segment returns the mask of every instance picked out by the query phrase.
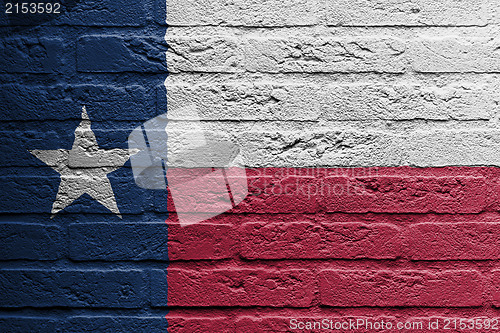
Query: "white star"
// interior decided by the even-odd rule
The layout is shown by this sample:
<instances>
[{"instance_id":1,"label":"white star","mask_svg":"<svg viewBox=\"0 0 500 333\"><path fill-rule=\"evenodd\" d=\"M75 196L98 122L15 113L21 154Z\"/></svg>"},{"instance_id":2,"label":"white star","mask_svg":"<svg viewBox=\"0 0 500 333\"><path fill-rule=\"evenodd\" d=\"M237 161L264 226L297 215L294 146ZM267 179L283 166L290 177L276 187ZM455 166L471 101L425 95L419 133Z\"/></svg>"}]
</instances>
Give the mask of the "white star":
<instances>
[{"instance_id":1,"label":"white star","mask_svg":"<svg viewBox=\"0 0 500 333\"><path fill-rule=\"evenodd\" d=\"M52 208L52 217L60 211L64 209L81 196L86 193L96 200L112 212L116 214L121 218L121 215L117 205L115 196L109 180L107 174L120 168L129 159L129 153L127 149L121 149L103 150L98 146L95 135L91 128L91 123L84 106L82 109L82 120L79 125L75 130L75 139L71 150L60 149L56 150L34 150L29 152L39 159L59 173L60 173L61 179L58 192Z\"/></svg>"}]
</instances>

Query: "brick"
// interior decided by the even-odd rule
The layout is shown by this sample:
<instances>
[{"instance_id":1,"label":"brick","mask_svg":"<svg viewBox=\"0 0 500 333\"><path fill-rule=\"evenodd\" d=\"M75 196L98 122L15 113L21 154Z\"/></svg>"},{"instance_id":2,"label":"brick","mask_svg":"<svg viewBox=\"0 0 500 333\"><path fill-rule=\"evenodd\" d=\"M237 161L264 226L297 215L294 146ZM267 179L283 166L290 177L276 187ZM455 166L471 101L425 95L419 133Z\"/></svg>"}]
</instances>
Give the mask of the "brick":
<instances>
[{"instance_id":1,"label":"brick","mask_svg":"<svg viewBox=\"0 0 500 333\"><path fill-rule=\"evenodd\" d=\"M169 260L214 260L231 258L235 252L234 248L239 240L235 239L231 225L225 224L204 224L189 225L181 227L179 224L170 224L168 227L168 250Z\"/></svg>"},{"instance_id":2,"label":"brick","mask_svg":"<svg viewBox=\"0 0 500 333\"><path fill-rule=\"evenodd\" d=\"M228 2L220 0L212 1L205 0L201 1L189 0L190 1L174 0L167 0L167 23L171 26L188 26L211 25L243 26L264 27L299 26L306 26L313 25L318 23L318 1L307 1L287 0L281 1L273 0L264 2L256 0L252 0L243 2Z\"/></svg>"},{"instance_id":3,"label":"brick","mask_svg":"<svg viewBox=\"0 0 500 333\"><path fill-rule=\"evenodd\" d=\"M330 212L368 213L366 212L407 213L477 213L485 210L492 201L491 195L492 187L486 183L485 179L481 177L425 177L383 176L350 178L333 176L325 178L319 186L322 206Z\"/></svg>"},{"instance_id":4,"label":"brick","mask_svg":"<svg viewBox=\"0 0 500 333\"><path fill-rule=\"evenodd\" d=\"M246 223L240 229L241 256L248 259L352 259L363 258L386 259L395 259L400 253L401 242L398 229L392 225L386 224L340 223L326 223L316 224L307 222L289 223L282 223L270 221L266 223Z\"/></svg>"},{"instance_id":5,"label":"brick","mask_svg":"<svg viewBox=\"0 0 500 333\"><path fill-rule=\"evenodd\" d=\"M316 99L323 119L334 120L348 120L352 121L367 120L413 120L420 119L443 120L476 120L481 119L486 120L491 119L492 115L491 111L495 102L490 97L494 88L478 84L461 83L441 87L406 84L388 85L366 84L357 84L326 87L318 87L319 94Z\"/></svg>"},{"instance_id":6,"label":"brick","mask_svg":"<svg viewBox=\"0 0 500 333\"><path fill-rule=\"evenodd\" d=\"M30 306L35 307L79 307L140 308L145 304L145 297L147 289L147 273L137 270L13 270L0 270L0 307L14 308Z\"/></svg>"},{"instance_id":7,"label":"brick","mask_svg":"<svg viewBox=\"0 0 500 333\"><path fill-rule=\"evenodd\" d=\"M500 307L500 270L492 270L490 278L490 280L492 288L491 292L492 298L493 306L498 307L496 308Z\"/></svg>"},{"instance_id":8,"label":"brick","mask_svg":"<svg viewBox=\"0 0 500 333\"><path fill-rule=\"evenodd\" d=\"M233 84L221 84L208 85L166 85L169 111L184 108L187 104L195 106L201 120L232 120L253 121L276 120L318 120L321 109L318 102L319 94L317 87L279 85L275 84L247 84L243 83ZM176 120L190 120L191 116L178 112L173 112L173 115L169 115L169 119ZM164 99L164 94L159 97Z\"/></svg>"},{"instance_id":9,"label":"brick","mask_svg":"<svg viewBox=\"0 0 500 333\"><path fill-rule=\"evenodd\" d=\"M304 270L276 270L232 268L228 269L204 269L198 270L168 269L168 305L192 307L221 306L243 307L254 306L287 307L305 307L310 306L313 299L314 287L314 279L310 271ZM166 284L165 280L161 278L165 272L159 271L157 276L153 275L152 284L152 291L165 290L164 295L153 292L152 305L157 306L166 306L166 286L158 288L158 284Z\"/></svg>"},{"instance_id":10,"label":"brick","mask_svg":"<svg viewBox=\"0 0 500 333\"><path fill-rule=\"evenodd\" d=\"M422 271L355 271L323 270L319 275L320 302L324 305L341 307L380 306L384 307L407 306L438 307L466 307L479 306L483 304L483 294L484 282L482 276L476 271L444 271L440 272Z\"/></svg>"},{"instance_id":11,"label":"brick","mask_svg":"<svg viewBox=\"0 0 500 333\"><path fill-rule=\"evenodd\" d=\"M71 129L64 126L60 126L61 130L61 134L53 130L45 132L46 131L41 131L37 128L22 130L21 128L14 130L0 132L0 144L2 145L3 153L6 155L0 161L0 166L40 166L40 161L32 155L28 150L39 147L46 147L55 141L62 142L62 140L67 139L70 146L75 137L69 138L69 133L71 133ZM60 142L57 148L62 148ZM11 181L11 179L4 179L4 181ZM31 174L31 176L35 176L38 174ZM15 174L7 174L12 176ZM71 149L71 146L66 148ZM67 129L66 133L63 132Z\"/></svg>"},{"instance_id":12,"label":"brick","mask_svg":"<svg viewBox=\"0 0 500 333\"><path fill-rule=\"evenodd\" d=\"M409 55L411 60L411 64L415 71L426 73L500 73L500 55L497 51L498 45L493 39L481 38L461 38L437 37L435 38L421 38L413 41L410 46Z\"/></svg>"},{"instance_id":13,"label":"brick","mask_svg":"<svg viewBox=\"0 0 500 333\"><path fill-rule=\"evenodd\" d=\"M372 130L359 131L348 129L328 130L319 128L315 130L307 129L290 130L289 127L285 128L280 124L266 124L266 130L250 131L239 131L229 125L219 127L219 131L208 130L206 134L218 137L225 135L239 147L245 160L245 165L250 168L269 167L292 167L296 168L324 166L337 167L364 167L408 165L419 167L439 167L453 165L500 165L500 156L494 153L499 151L499 131L491 129L451 130L418 130L408 133L396 130L391 133L386 131ZM183 149L185 142L179 140L169 140L169 147L173 149ZM177 122L176 126L183 125ZM185 136L187 132L181 132Z\"/></svg>"},{"instance_id":14,"label":"brick","mask_svg":"<svg viewBox=\"0 0 500 333\"><path fill-rule=\"evenodd\" d=\"M93 35L91 36L84 36L78 39L77 54L77 70L81 72L95 72L114 73L127 72L150 73L166 73L165 55L166 45L162 39L140 36L123 37L104 35Z\"/></svg>"},{"instance_id":15,"label":"brick","mask_svg":"<svg viewBox=\"0 0 500 333\"><path fill-rule=\"evenodd\" d=\"M3 213L37 213L50 212L52 207L52 202L49 202L48 198L55 198L59 179L44 177L2 177L2 183L9 188L0 194L0 211Z\"/></svg>"},{"instance_id":16,"label":"brick","mask_svg":"<svg viewBox=\"0 0 500 333\"><path fill-rule=\"evenodd\" d=\"M271 124L264 130L238 131L238 127L233 128L228 124L218 127L218 131L210 129L205 131L205 135L219 138L224 137L238 145L246 166L251 168L268 167L292 167L296 168L324 166L344 166L349 167L391 165L400 165L402 159L406 157L407 152L401 147L403 138L381 131L359 131L348 129L335 129L331 130L319 128L315 130L297 128L294 123L292 129L288 126L284 129L282 124ZM177 122L174 126L178 126L176 131L168 131L169 137L169 149L176 150L183 150L193 132L188 130L178 130L187 123Z\"/></svg>"},{"instance_id":17,"label":"brick","mask_svg":"<svg viewBox=\"0 0 500 333\"><path fill-rule=\"evenodd\" d=\"M242 72L242 63L244 55L241 46L242 41L237 40L236 38L215 36L204 36L200 35L195 38L175 36L167 36L168 49L166 54L169 73L193 72L224 73Z\"/></svg>"},{"instance_id":18,"label":"brick","mask_svg":"<svg viewBox=\"0 0 500 333\"><path fill-rule=\"evenodd\" d=\"M131 0L127 0L123 2L118 3L112 0L92 0L90 1L79 2L70 10L66 12L68 13L58 20L61 24L65 24L79 26L115 26L119 27L132 26L145 26L147 17L146 12L145 3Z\"/></svg>"},{"instance_id":19,"label":"brick","mask_svg":"<svg viewBox=\"0 0 500 333\"><path fill-rule=\"evenodd\" d=\"M441 130L417 131L408 134L402 145L407 152L407 164L417 167L439 167L453 165L463 165L478 166L483 165L496 166L500 165L500 131L487 129L472 129L470 130Z\"/></svg>"},{"instance_id":20,"label":"brick","mask_svg":"<svg viewBox=\"0 0 500 333\"><path fill-rule=\"evenodd\" d=\"M302 38L293 40L280 38L253 38L239 39L232 37L220 37L199 36L195 38L187 37L173 36L167 38L169 49L167 53L167 61L170 73L189 72L221 72L225 73L240 72L244 69L251 72L266 72L270 73L293 72L315 73L320 72L376 72L401 73L405 71L405 64L402 56L405 52L406 46L401 40L388 38L384 39L367 38L349 39L333 39L329 38L317 39Z\"/></svg>"},{"instance_id":21,"label":"brick","mask_svg":"<svg viewBox=\"0 0 500 333\"><path fill-rule=\"evenodd\" d=\"M373 120L410 120L421 119L444 120L490 120L493 116L492 112L496 103L491 97L494 88L483 85L467 83L438 87L406 84L390 85L362 84L329 85L325 86L271 83L222 83L197 85L166 84L169 111L181 110L187 104L195 106L201 120L235 120L250 121L279 120L286 121L295 120L299 121L336 120L346 121ZM173 120L193 120L189 115L175 112L168 117ZM165 99L163 91L159 97Z\"/></svg>"},{"instance_id":22,"label":"brick","mask_svg":"<svg viewBox=\"0 0 500 333\"><path fill-rule=\"evenodd\" d=\"M412 225L407 233L408 243L408 254L411 260L474 260L497 259L500 255L500 224L493 223L421 223L420 224Z\"/></svg>"},{"instance_id":23,"label":"brick","mask_svg":"<svg viewBox=\"0 0 500 333\"><path fill-rule=\"evenodd\" d=\"M171 195L166 203L169 210L177 212L177 217L182 225L197 223L209 219L233 208L230 194L232 193L235 205L243 200L247 194L247 182L245 176L245 169L237 167L228 168L224 170L208 168L203 168L195 166L191 169L187 169L182 167L177 168L169 166L166 177L168 181L168 190ZM228 184L229 184L231 192L228 192Z\"/></svg>"},{"instance_id":24,"label":"brick","mask_svg":"<svg viewBox=\"0 0 500 333\"><path fill-rule=\"evenodd\" d=\"M251 177L247 178L249 195L238 206L233 209L233 212L244 213L314 213L318 211L319 207L317 197L309 194L309 191L314 190L317 182L314 177L300 177L290 176L282 179L267 177Z\"/></svg>"},{"instance_id":25,"label":"brick","mask_svg":"<svg viewBox=\"0 0 500 333\"><path fill-rule=\"evenodd\" d=\"M46 170L52 174L44 176L32 177L0 177L1 181L9 188L0 195L0 211L3 213L50 213L60 184L60 178L55 171ZM154 209L146 205L152 194L138 187L131 183L132 176L130 168L127 170L122 168L123 176L120 177L108 176L112 186L118 207L122 214L136 214L141 213L148 209L150 211ZM109 210L103 206L96 200L84 194L63 210L67 213L84 213L111 214Z\"/></svg>"},{"instance_id":26,"label":"brick","mask_svg":"<svg viewBox=\"0 0 500 333\"><path fill-rule=\"evenodd\" d=\"M57 332L57 328L60 324L60 320L54 318L46 317L33 317L13 316L5 317L1 316L0 319L0 331L4 332L15 333L26 333L24 332L36 333Z\"/></svg>"},{"instance_id":27,"label":"brick","mask_svg":"<svg viewBox=\"0 0 500 333\"><path fill-rule=\"evenodd\" d=\"M74 260L105 260L109 261L120 260L168 260L168 248L167 244L168 236L168 226L164 223L78 223L69 225L69 248L70 258Z\"/></svg>"},{"instance_id":28,"label":"brick","mask_svg":"<svg viewBox=\"0 0 500 333\"><path fill-rule=\"evenodd\" d=\"M406 47L401 40L390 38L369 38L347 39L317 38L298 38L290 39L270 38L248 39L245 51L245 59L246 69L251 72L282 73L333 73L338 72L347 73L351 72L360 73L368 72L387 73L403 73L406 67L403 57Z\"/></svg>"},{"instance_id":29,"label":"brick","mask_svg":"<svg viewBox=\"0 0 500 333\"><path fill-rule=\"evenodd\" d=\"M3 115L3 120L52 120L81 119L81 106L85 104L91 121L122 120L148 120L156 115L154 108L156 95L149 95L144 87L137 85L126 86L89 84L42 86L38 85L16 84L9 84L0 86L2 93L0 97L0 110Z\"/></svg>"},{"instance_id":30,"label":"brick","mask_svg":"<svg viewBox=\"0 0 500 333\"><path fill-rule=\"evenodd\" d=\"M292 167L296 168L326 166L336 167L340 166L349 167L391 165L399 165L407 152L401 149L401 139L387 133L368 130L364 131L344 130L325 130L321 129L311 130L286 130L278 128L274 131L270 130L248 131L240 133L235 140L238 144L245 159L246 166L251 168L268 167Z\"/></svg>"},{"instance_id":31,"label":"brick","mask_svg":"<svg viewBox=\"0 0 500 333\"><path fill-rule=\"evenodd\" d=\"M166 26L167 25L166 18L167 14L166 1L164 0L155 0L154 3L154 13L153 15L156 23L160 25Z\"/></svg>"},{"instance_id":32,"label":"brick","mask_svg":"<svg viewBox=\"0 0 500 333\"><path fill-rule=\"evenodd\" d=\"M64 327L64 332L69 333L92 332L112 333L119 332L134 332L138 333L165 332L170 331L169 326L170 326L165 317L146 317L148 316L138 317L112 316L76 316L68 319Z\"/></svg>"},{"instance_id":33,"label":"brick","mask_svg":"<svg viewBox=\"0 0 500 333\"><path fill-rule=\"evenodd\" d=\"M170 283L170 274L173 269L168 269L168 272L165 268L165 270L152 270L150 273L150 302L151 306L166 307L172 305L168 302L168 296L171 292Z\"/></svg>"},{"instance_id":34,"label":"brick","mask_svg":"<svg viewBox=\"0 0 500 333\"><path fill-rule=\"evenodd\" d=\"M430 0L413 0L409 1L397 0L385 0L381 2L366 0L336 0L334 1L324 1L326 7L324 13L328 25L355 26L477 26L475 25L483 26L487 24L491 15L495 8L492 2L467 0L445 0L437 2Z\"/></svg>"},{"instance_id":35,"label":"brick","mask_svg":"<svg viewBox=\"0 0 500 333\"><path fill-rule=\"evenodd\" d=\"M70 60L66 51L69 47L59 38L43 38L9 37L3 38L0 42L0 73L60 73L71 70L73 64Z\"/></svg>"},{"instance_id":36,"label":"brick","mask_svg":"<svg viewBox=\"0 0 500 333\"><path fill-rule=\"evenodd\" d=\"M51 225L30 224L20 223L0 223L0 251L2 260L30 259L31 260L53 260L61 258L65 254L66 242L63 231L59 227Z\"/></svg>"},{"instance_id":37,"label":"brick","mask_svg":"<svg viewBox=\"0 0 500 333\"><path fill-rule=\"evenodd\" d=\"M180 317L171 317L167 314L167 320L169 324L169 332L176 333L208 332L212 332L231 333L235 332L235 327L234 322L231 318L225 317L213 317L209 318L203 317L194 318Z\"/></svg>"}]
</instances>

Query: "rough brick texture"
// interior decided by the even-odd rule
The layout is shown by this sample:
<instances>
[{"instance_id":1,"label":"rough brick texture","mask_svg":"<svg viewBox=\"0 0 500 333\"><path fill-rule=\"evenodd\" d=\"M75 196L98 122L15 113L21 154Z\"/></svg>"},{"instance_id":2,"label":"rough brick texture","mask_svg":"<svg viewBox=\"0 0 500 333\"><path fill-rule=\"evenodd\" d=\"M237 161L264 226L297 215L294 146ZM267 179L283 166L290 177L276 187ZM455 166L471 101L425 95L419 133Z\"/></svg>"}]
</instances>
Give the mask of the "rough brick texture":
<instances>
[{"instance_id":1,"label":"rough brick texture","mask_svg":"<svg viewBox=\"0 0 500 333\"><path fill-rule=\"evenodd\" d=\"M458 119L463 120L489 120L495 102L487 97L494 93L491 86L476 84L439 87L435 86L424 87L410 84L379 85L365 84L352 84L336 85L263 83L241 84L218 82L211 84L184 85L176 84L167 85L168 103L169 107L175 110L183 107L188 103L195 104L202 120L238 120L245 121L272 120L289 121L293 120L316 121L320 119L349 121L370 120L413 120L421 118L436 120ZM179 120L189 120L189 116L184 114L176 114L170 119Z\"/></svg>"},{"instance_id":2,"label":"rough brick texture","mask_svg":"<svg viewBox=\"0 0 500 333\"><path fill-rule=\"evenodd\" d=\"M3 38L0 46L1 52L1 72L6 73L60 73L64 71L71 71L75 64L70 61L70 55L66 54L67 50L63 40L57 37L49 38L21 38Z\"/></svg>"},{"instance_id":3,"label":"rough brick texture","mask_svg":"<svg viewBox=\"0 0 500 333\"><path fill-rule=\"evenodd\" d=\"M168 295L168 305L173 306L239 306L243 307L254 306L283 307L307 307L312 303L315 280L308 270L290 270L236 269L232 268L222 270L205 270L199 271L170 269L168 273L169 290ZM160 304L153 299L155 306Z\"/></svg>"},{"instance_id":4,"label":"rough brick texture","mask_svg":"<svg viewBox=\"0 0 500 333\"><path fill-rule=\"evenodd\" d=\"M248 223L243 225L240 232L241 252L242 256L249 259L332 259L339 258L354 259L358 258L395 259L400 253L400 240L398 228L388 224L374 224L368 225L360 223L328 223L316 224L308 222L281 223L269 221L268 223Z\"/></svg>"},{"instance_id":5,"label":"rough brick texture","mask_svg":"<svg viewBox=\"0 0 500 333\"><path fill-rule=\"evenodd\" d=\"M25 306L42 307L60 306L65 307L101 307L140 308L146 301L145 296L148 284L146 272L127 270L129 271L107 271L85 270L76 271L38 270L1 270L0 275L1 287L0 292L2 296L1 307L21 307ZM122 285L123 281L127 281L127 285Z\"/></svg>"},{"instance_id":6,"label":"rough brick texture","mask_svg":"<svg viewBox=\"0 0 500 333\"><path fill-rule=\"evenodd\" d=\"M500 226L496 223L459 223L453 224L425 223L421 223L410 227L407 232L408 248L408 256L414 260L445 260L456 259L468 260L489 259L494 260L500 256L498 245L499 243L498 238L500 234L498 230Z\"/></svg>"},{"instance_id":7,"label":"rough brick texture","mask_svg":"<svg viewBox=\"0 0 500 333\"><path fill-rule=\"evenodd\" d=\"M448 271L435 273L426 271L354 271L340 271L326 270L319 273L319 280L320 300L323 305L347 307L363 306L421 306L444 307L469 307L482 305L483 280L477 271Z\"/></svg>"},{"instance_id":8,"label":"rough brick texture","mask_svg":"<svg viewBox=\"0 0 500 333\"><path fill-rule=\"evenodd\" d=\"M6 14L4 3L0 15L0 110L1 118L0 211L0 332L18 333L25 332L167 332L166 311L159 312L151 307L151 295L164 291L151 289L151 272L168 268L168 227L164 222L166 218L166 191L158 192L142 189L135 185L129 161L107 175L120 215L114 214L95 198L101 198L103 193L88 191L59 213L51 214L56 197L64 199L73 188L60 191L61 177L56 170L59 160L46 164L29 152L34 150L55 151L72 149L76 129L82 120L82 106L85 106L99 148L104 150L127 149L127 139L131 130L166 110L159 111L158 87L166 77L165 45L164 38L166 27L158 21L159 16L165 23L165 8L158 14L155 1L72 0L68 1L42 1L38 6L56 2L61 3L61 14ZM111 161L104 158L97 163L96 171L109 168ZM206 254L211 252L205 240Z\"/></svg>"},{"instance_id":9,"label":"rough brick texture","mask_svg":"<svg viewBox=\"0 0 500 333\"><path fill-rule=\"evenodd\" d=\"M233 229L233 225L229 224L201 224L191 226L181 227L178 225L170 225L168 231L168 250L169 260L204 260L227 259L232 257L235 252L235 246L239 243L238 236Z\"/></svg>"},{"instance_id":10,"label":"rough brick texture","mask_svg":"<svg viewBox=\"0 0 500 333\"><path fill-rule=\"evenodd\" d=\"M70 249L70 258L77 260L105 260L109 261L118 260L145 260L149 259L164 260L168 260L167 236L168 238L167 230L164 223L146 223L127 224L91 223L70 224L69 228L69 241L72 245Z\"/></svg>"},{"instance_id":11,"label":"rough brick texture","mask_svg":"<svg viewBox=\"0 0 500 333\"><path fill-rule=\"evenodd\" d=\"M413 42L412 61L414 67L416 71L428 73L444 72L447 73L465 73L469 72L490 73L498 73L500 70L498 63L499 56L497 50L497 44L488 39L478 38L461 39L453 38L430 38L426 39L418 39Z\"/></svg>"},{"instance_id":12,"label":"rough brick texture","mask_svg":"<svg viewBox=\"0 0 500 333\"><path fill-rule=\"evenodd\" d=\"M28 224L22 224L2 223L0 226L0 237L2 241L0 244L0 250L2 254L2 258L10 260L19 259L42 260L54 260L62 258L66 249L66 242L64 232L60 227L52 225Z\"/></svg>"},{"instance_id":13,"label":"rough brick texture","mask_svg":"<svg viewBox=\"0 0 500 333\"><path fill-rule=\"evenodd\" d=\"M284 2L275 0L263 2L256 0L247 1L244 3L228 3L219 0L215 1L171 0L167 0L167 24L174 26L192 26L217 25L267 27L288 26L308 26L313 25L319 22L317 13L319 9L317 1L301 1L287 0Z\"/></svg>"},{"instance_id":14,"label":"rough brick texture","mask_svg":"<svg viewBox=\"0 0 500 333\"><path fill-rule=\"evenodd\" d=\"M500 6L497 0L273 0L265 1L181 0L111 1L77 0L64 2L62 15L8 15L0 10L0 110L1 114L0 209L0 332L281 332L314 331L318 328L293 328L297 322L347 322L354 320L411 323L422 321L425 326L406 328L410 332L465 332L452 321L500 318L499 223L500 130L498 117L500 58L497 38L500 19ZM196 118L184 108L196 109L204 132L223 136L239 146L246 170L249 195L236 207L207 221L186 227L180 226L172 192L142 189L135 184L130 162L107 174L120 214L114 214L87 192L57 214L51 213L59 191L61 178L58 172L29 152L36 150L71 150L84 104L100 149L126 149L130 132L155 116L169 112L169 150L184 149L185 142L173 134L200 135L188 129ZM364 326L355 330L334 327L337 332L396 332ZM188 196L190 210L208 204ZM99 160L98 171L113 167L108 160ZM492 332L475 326L470 332ZM438 320L437 330L426 324Z\"/></svg>"}]
</instances>

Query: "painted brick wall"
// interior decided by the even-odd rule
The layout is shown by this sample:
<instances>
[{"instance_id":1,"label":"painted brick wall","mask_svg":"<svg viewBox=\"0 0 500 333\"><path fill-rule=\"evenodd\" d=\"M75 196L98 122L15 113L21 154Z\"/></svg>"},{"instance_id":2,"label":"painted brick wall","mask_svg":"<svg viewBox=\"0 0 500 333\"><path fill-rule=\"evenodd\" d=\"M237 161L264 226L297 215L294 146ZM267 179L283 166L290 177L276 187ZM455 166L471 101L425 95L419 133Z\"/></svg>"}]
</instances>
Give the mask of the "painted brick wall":
<instances>
[{"instance_id":1,"label":"painted brick wall","mask_svg":"<svg viewBox=\"0 0 500 333\"><path fill-rule=\"evenodd\" d=\"M439 319L441 332L446 319L499 318L498 277L499 262L498 227L499 144L498 101L500 59L496 50L500 19L498 1L357 0L305 1L207 1L167 0L167 62L170 73L166 81L168 109L172 113L190 103L196 107L208 131L223 132L240 145L248 167L250 196L236 208L203 224L180 228L173 213L169 219L169 245L168 296L168 318L171 332L293 332L290 319L308 321L360 319L397 322L424 322L423 330L405 330L426 333L429 320ZM178 129L190 117L175 113ZM372 330L362 327L358 332L395 330Z\"/></svg>"},{"instance_id":2,"label":"painted brick wall","mask_svg":"<svg viewBox=\"0 0 500 333\"><path fill-rule=\"evenodd\" d=\"M201 225L180 228L173 213L169 219L169 243L168 294L157 295L156 304L160 304L167 296L170 311L167 317L172 332L220 331L225 332L292 332L289 321L293 318L305 321L328 319L339 321L350 319L388 320L393 323L422 322L426 325L431 318L440 320L442 328L446 319L496 318L500 315L498 299L499 218L498 211L498 169L462 167L453 169L454 176L446 169L378 168L376 176L358 176L367 169L344 169L346 182L370 182L370 190L355 198L346 192L330 197L310 191L310 195L280 194L290 177L282 177L283 169L268 169L268 183L261 182L261 169L248 171L253 192L242 205ZM308 169L301 169L304 173L293 181L297 188L312 189ZM313 182L320 183L326 180L329 169L317 169ZM168 288L160 278L155 278L153 283L163 282L163 291ZM362 328L354 331L372 331Z\"/></svg>"},{"instance_id":3,"label":"painted brick wall","mask_svg":"<svg viewBox=\"0 0 500 333\"><path fill-rule=\"evenodd\" d=\"M68 13L47 22L0 16L1 144L0 176L2 180L0 238L0 332L167 332L287 332L291 317L302 320L360 318L406 322L437 318L500 318L499 212L498 181L499 152L498 95L500 61L496 39L500 22L497 1L442 0L221 1L152 0L140 1L67 1ZM242 147L248 169L250 196L236 208L205 223L182 228L177 222L174 206L169 200L170 215L165 226L165 194L134 188L117 200L124 219L118 219L85 197L51 220L50 211L60 176L29 154L28 150L70 148L84 103L101 147L124 149L131 130L158 114L184 107L185 103L194 103L209 130L226 133ZM111 177L114 185L134 184L129 163ZM299 170L290 177L283 167L319 167ZM339 184L350 192L322 192ZM182 113L178 125L182 130Z\"/></svg>"},{"instance_id":4,"label":"painted brick wall","mask_svg":"<svg viewBox=\"0 0 500 333\"><path fill-rule=\"evenodd\" d=\"M3 1L0 17L0 100L1 144L0 175L2 187L0 210L0 332L76 332L167 332L166 302L158 302L154 296L162 292L150 280L168 267L166 212L166 194L143 190L135 186L129 162L109 176L122 217L117 217L87 195L80 197L66 209L52 218L50 213L60 182L60 175L28 152L32 149L71 149L75 129L81 119L82 106L85 105L99 146L104 149L127 148L127 137L133 129L164 111L158 109L158 99L165 95L163 81L167 75L165 57L165 3L153 1L98 1L76 0L63 2L63 13L59 15L5 15Z\"/></svg>"},{"instance_id":5,"label":"painted brick wall","mask_svg":"<svg viewBox=\"0 0 500 333\"><path fill-rule=\"evenodd\" d=\"M437 167L455 165L500 165L498 140L500 136L497 125L499 56L496 37L499 17L497 1L426 1L422 0L352 1L250 1L240 2L167 0L168 41L167 62L170 74L166 81L169 111L174 112L188 104L195 105L208 130L225 133L242 148L248 167L315 167L320 166L337 167L398 166ZM341 142L343 149L335 149Z\"/></svg>"}]
</instances>

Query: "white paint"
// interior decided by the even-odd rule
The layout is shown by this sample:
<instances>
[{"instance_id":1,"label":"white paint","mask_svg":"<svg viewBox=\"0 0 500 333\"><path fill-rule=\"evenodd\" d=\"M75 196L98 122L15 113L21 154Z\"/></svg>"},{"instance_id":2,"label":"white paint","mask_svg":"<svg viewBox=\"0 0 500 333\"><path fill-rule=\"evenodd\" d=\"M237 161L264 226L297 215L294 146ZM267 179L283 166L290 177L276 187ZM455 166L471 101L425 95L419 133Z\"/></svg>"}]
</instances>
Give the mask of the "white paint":
<instances>
[{"instance_id":1,"label":"white paint","mask_svg":"<svg viewBox=\"0 0 500 333\"><path fill-rule=\"evenodd\" d=\"M75 130L75 139L71 150L60 149L56 150L36 150L30 151L32 154L52 168L60 174L61 180L56 198L53 204L52 211L52 217L60 211L67 207L77 199L84 194L88 194L112 212L121 218L121 216L112 187L107 175L121 167L128 160L129 156L128 150L124 149L119 149L105 150L101 149L97 143L95 135L91 128L91 123L86 111L85 107L82 108L82 120L79 125Z\"/></svg>"},{"instance_id":2,"label":"white paint","mask_svg":"<svg viewBox=\"0 0 500 333\"><path fill-rule=\"evenodd\" d=\"M170 47L167 53L168 76L166 80L168 111L176 121L171 131L186 132L192 117L178 111L188 103L197 106L206 135L223 135L240 147L246 167L345 167L398 166L437 167L449 165L476 166L500 166L500 57L498 37L500 30L500 7L497 0L327 0L243 1L167 0L169 28L165 37ZM171 140L169 150L183 150L184 142Z\"/></svg>"}]
</instances>

